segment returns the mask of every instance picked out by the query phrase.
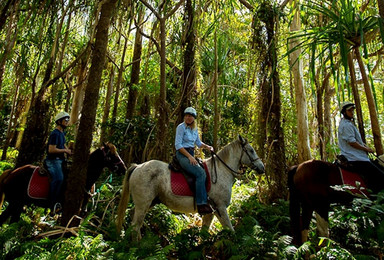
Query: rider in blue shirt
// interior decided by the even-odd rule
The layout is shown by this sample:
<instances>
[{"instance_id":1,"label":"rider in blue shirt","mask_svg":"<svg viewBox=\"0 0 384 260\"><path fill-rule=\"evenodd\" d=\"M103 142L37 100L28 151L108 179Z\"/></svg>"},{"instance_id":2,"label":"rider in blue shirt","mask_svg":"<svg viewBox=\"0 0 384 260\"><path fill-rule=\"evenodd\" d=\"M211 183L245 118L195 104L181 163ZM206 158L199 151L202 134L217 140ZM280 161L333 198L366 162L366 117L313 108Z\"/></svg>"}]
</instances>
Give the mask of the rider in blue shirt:
<instances>
[{"instance_id":1,"label":"rider in blue shirt","mask_svg":"<svg viewBox=\"0 0 384 260\"><path fill-rule=\"evenodd\" d=\"M205 144L200 140L195 120L197 115L196 110L191 107L187 107L184 112L184 122L178 125L176 131L175 144L176 152L176 156L182 168L188 172L196 177L196 201L198 212L202 215L212 213L212 209L207 202L207 194L205 186L206 179L206 175L205 171L198 163L194 156L194 149L196 144L200 148L202 148L213 151L213 147Z\"/></svg>"},{"instance_id":2,"label":"rider in blue shirt","mask_svg":"<svg viewBox=\"0 0 384 260\"><path fill-rule=\"evenodd\" d=\"M341 155L345 156L349 163L355 171L359 173L367 184L374 192L379 192L377 183L382 181L384 177L384 172L375 165L371 161L368 156L368 153L374 153L374 150L369 147L363 143L361 136L357 128L354 123L354 116L355 104L347 101L342 104L340 112L343 116L340 122L338 130L338 135L339 147L341 151Z\"/></svg>"},{"instance_id":3,"label":"rider in blue shirt","mask_svg":"<svg viewBox=\"0 0 384 260\"><path fill-rule=\"evenodd\" d=\"M63 170L62 169L62 165L65 159L65 154L71 155L71 150L66 147L65 143L66 141L64 131L68 125L70 117L68 113L64 112L59 112L55 117L56 128L52 131L50 135L48 140L47 151L47 156L45 162L47 166L49 172L51 176L50 191L50 199L52 212L55 213L62 208L58 200L60 193L64 178Z\"/></svg>"}]
</instances>

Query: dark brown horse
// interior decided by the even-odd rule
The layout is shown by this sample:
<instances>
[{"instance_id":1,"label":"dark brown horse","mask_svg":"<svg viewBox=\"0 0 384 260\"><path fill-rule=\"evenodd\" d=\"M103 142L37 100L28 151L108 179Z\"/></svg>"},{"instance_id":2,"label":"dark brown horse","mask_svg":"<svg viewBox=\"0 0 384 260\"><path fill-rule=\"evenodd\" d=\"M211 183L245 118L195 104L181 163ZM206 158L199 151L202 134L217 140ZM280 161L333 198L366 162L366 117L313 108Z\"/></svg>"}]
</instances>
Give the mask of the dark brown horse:
<instances>
[{"instance_id":1,"label":"dark brown horse","mask_svg":"<svg viewBox=\"0 0 384 260\"><path fill-rule=\"evenodd\" d=\"M48 207L49 201L45 199L37 199L29 197L27 190L32 174L36 167L32 165L26 165L16 169L5 171L0 177L0 210L4 201L8 201L8 205L6 209L0 216L0 226L11 216L11 222L16 222L20 219L20 215L23 209L24 205L28 205L32 204L43 207ZM101 174L103 169L107 168L114 172L121 174L125 173L126 167L118 154L114 145L109 143L110 144L105 144L91 153L89 159L87 171L86 187L85 187L88 192ZM87 191L84 198L85 204L88 200L89 196Z\"/></svg>"},{"instance_id":2,"label":"dark brown horse","mask_svg":"<svg viewBox=\"0 0 384 260\"><path fill-rule=\"evenodd\" d=\"M330 209L330 204L334 203L349 204L355 197L354 193L346 191L342 189L337 189L333 186L340 186L346 183L342 175L340 169L336 164L315 160L310 160L298 165L291 167L288 173L288 185L290 192L290 214L294 243L299 245L307 240L308 236L308 231L313 212L317 212L317 227L319 235L324 237L328 237L328 213Z\"/></svg>"}]
</instances>

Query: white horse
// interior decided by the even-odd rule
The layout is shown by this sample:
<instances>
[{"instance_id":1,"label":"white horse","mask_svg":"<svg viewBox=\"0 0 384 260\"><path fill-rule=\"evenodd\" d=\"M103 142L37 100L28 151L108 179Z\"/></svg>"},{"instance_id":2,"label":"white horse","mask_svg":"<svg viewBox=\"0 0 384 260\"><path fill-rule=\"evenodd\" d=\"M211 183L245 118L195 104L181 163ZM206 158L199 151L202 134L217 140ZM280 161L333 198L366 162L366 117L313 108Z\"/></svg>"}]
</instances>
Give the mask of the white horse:
<instances>
[{"instance_id":1,"label":"white horse","mask_svg":"<svg viewBox=\"0 0 384 260\"><path fill-rule=\"evenodd\" d=\"M174 195L171 189L170 171L167 163L156 160L151 160L139 165L133 164L127 171L124 180L120 203L119 203L116 223L118 233L120 233L126 213L126 209L131 195L135 206L132 223L135 241L141 239L140 230L146 214L155 201L159 201L175 212L188 213L197 213L193 196L184 196ZM239 134L239 138L226 146L216 154L217 155L205 160L211 175L211 189L208 193L209 198L215 203L216 209L215 213L203 215L203 226L209 227L213 218L213 214L218 218L222 226L234 231L227 212L227 207L230 205L232 188L235 178L243 176L239 171L241 167L247 166L255 170L259 174L264 173L264 166L262 162L251 145L243 138Z\"/></svg>"}]
</instances>

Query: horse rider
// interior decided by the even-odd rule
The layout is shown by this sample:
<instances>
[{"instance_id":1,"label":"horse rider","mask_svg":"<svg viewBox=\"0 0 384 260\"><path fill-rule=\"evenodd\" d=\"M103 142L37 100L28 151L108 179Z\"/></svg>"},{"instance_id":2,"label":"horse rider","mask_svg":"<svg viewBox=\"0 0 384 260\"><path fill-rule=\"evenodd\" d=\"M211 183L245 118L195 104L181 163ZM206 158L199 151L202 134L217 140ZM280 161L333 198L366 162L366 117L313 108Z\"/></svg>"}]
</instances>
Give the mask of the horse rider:
<instances>
[{"instance_id":1,"label":"horse rider","mask_svg":"<svg viewBox=\"0 0 384 260\"><path fill-rule=\"evenodd\" d=\"M67 148L66 143L65 135L64 131L68 125L70 116L67 112L59 112L54 119L56 124L56 128L51 132L48 140L47 151L47 156L45 160L48 170L51 176L50 190L50 194L51 212L55 213L61 210L61 205L58 201L61 189L63 183L64 177L62 166L65 159L65 154L71 155L71 150Z\"/></svg>"},{"instance_id":2,"label":"horse rider","mask_svg":"<svg viewBox=\"0 0 384 260\"><path fill-rule=\"evenodd\" d=\"M379 192L378 186L384 178L384 172L373 163L371 161L368 156L368 153L374 153L374 150L363 143L360 133L354 123L354 118L355 104L346 100L340 107L340 112L343 116L340 122L338 130L338 142L341 153L348 161L348 163L352 166L353 170L360 174L369 187L375 192Z\"/></svg>"},{"instance_id":3,"label":"horse rider","mask_svg":"<svg viewBox=\"0 0 384 260\"><path fill-rule=\"evenodd\" d=\"M194 149L196 144L199 148L203 148L208 150L213 151L213 147L208 145L204 143L200 140L196 120L197 114L195 109L192 107L187 107L184 111L184 121L177 126L175 140L176 156L182 168L190 174L196 177L196 202L198 211L201 215L208 214L213 212L211 207L207 201L207 194L205 185L206 179L206 175L205 171L198 163L194 156Z\"/></svg>"}]
</instances>

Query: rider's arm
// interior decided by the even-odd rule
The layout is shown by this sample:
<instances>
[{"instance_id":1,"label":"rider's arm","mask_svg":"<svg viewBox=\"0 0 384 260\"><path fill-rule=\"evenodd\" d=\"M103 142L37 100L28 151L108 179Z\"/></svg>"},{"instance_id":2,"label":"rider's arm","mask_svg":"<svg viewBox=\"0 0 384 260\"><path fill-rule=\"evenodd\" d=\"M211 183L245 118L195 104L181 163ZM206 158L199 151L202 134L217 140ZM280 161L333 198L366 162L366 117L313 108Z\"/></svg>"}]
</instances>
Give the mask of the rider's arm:
<instances>
[{"instance_id":1,"label":"rider's arm","mask_svg":"<svg viewBox=\"0 0 384 260\"><path fill-rule=\"evenodd\" d=\"M206 144L200 140L199 134L197 134L196 145L200 148L208 150L213 151L213 147Z\"/></svg>"},{"instance_id":2,"label":"rider's arm","mask_svg":"<svg viewBox=\"0 0 384 260\"><path fill-rule=\"evenodd\" d=\"M354 148L360 150L362 150L368 153L372 153L374 152L373 149L369 148L371 147L364 146L360 144L357 142L350 142L349 145L350 145Z\"/></svg>"},{"instance_id":3,"label":"rider's arm","mask_svg":"<svg viewBox=\"0 0 384 260\"><path fill-rule=\"evenodd\" d=\"M48 148L48 152L52 154L59 154L64 153L71 154L71 150L67 148L61 149L57 148L56 145L49 145Z\"/></svg>"}]
</instances>

